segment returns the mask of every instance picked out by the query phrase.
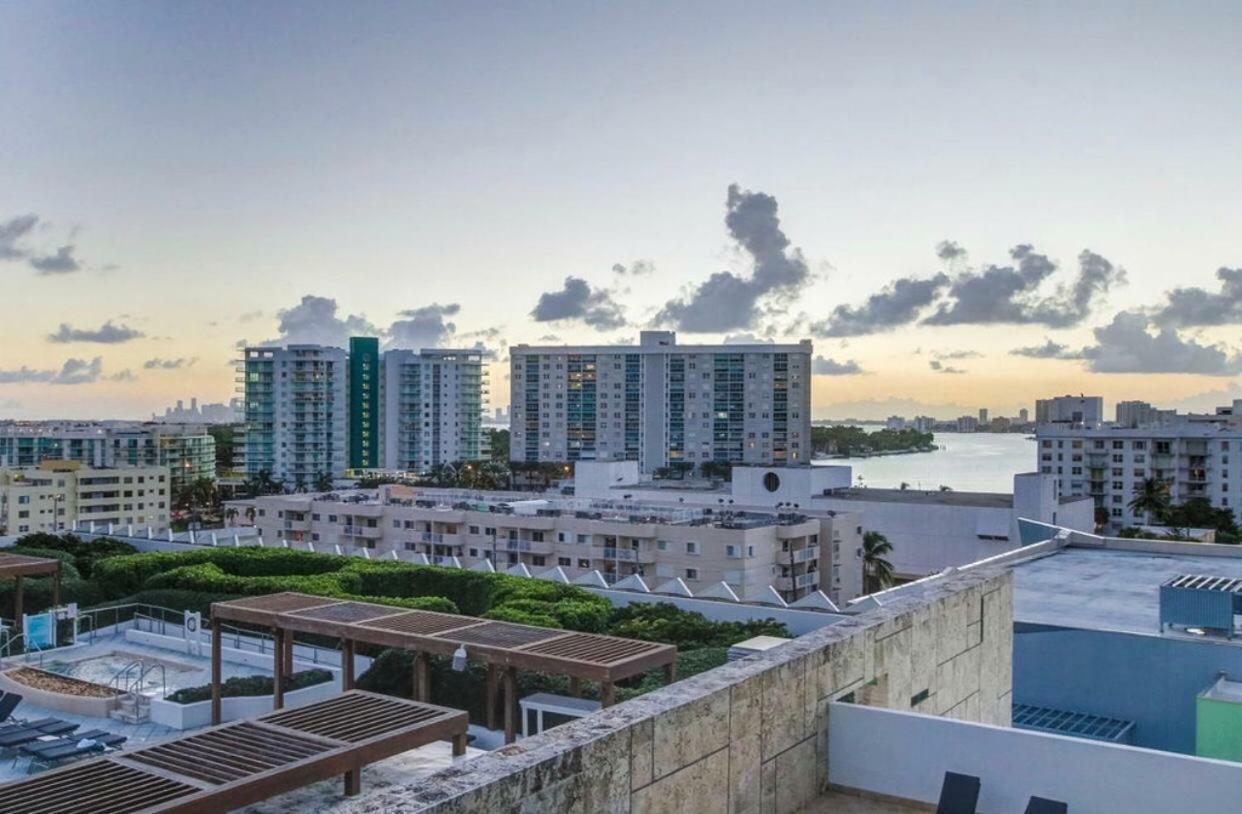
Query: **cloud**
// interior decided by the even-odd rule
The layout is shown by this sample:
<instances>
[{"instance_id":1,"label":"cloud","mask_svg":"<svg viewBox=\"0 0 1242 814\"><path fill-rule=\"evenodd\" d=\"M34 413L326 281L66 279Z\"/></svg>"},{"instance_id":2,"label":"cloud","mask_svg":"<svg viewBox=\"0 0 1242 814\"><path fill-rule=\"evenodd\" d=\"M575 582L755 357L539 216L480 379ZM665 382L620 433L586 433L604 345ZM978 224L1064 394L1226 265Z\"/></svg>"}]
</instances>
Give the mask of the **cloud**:
<instances>
[{"instance_id":1,"label":"cloud","mask_svg":"<svg viewBox=\"0 0 1242 814\"><path fill-rule=\"evenodd\" d=\"M822 356L816 356L812 363L812 374L830 376L856 375L864 372L855 360L849 360L841 362Z\"/></svg>"},{"instance_id":2,"label":"cloud","mask_svg":"<svg viewBox=\"0 0 1242 814\"><path fill-rule=\"evenodd\" d=\"M456 324L445 318L457 315L462 308L459 303L449 303L444 305L434 304L400 312L399 319L392 323L387 332L387 347L416 350L443 346L452 337L456 334Z\"/></svg>"},{"instance_id":3,"label":"cloud","mask_svg":"<svg viewBox=\"0 0 1242 814\"><path fill-rule=\"evenodd\" d=\"M29 234L39 222L39 216L32 214L13 217L0 223L0 260L14 260L21 259L27 256L28 252L18 247L17 243Z\"/></svg>"},{"instance_id":4,"label":"cloud","mask_svg":"<svg viewBox=\"0 0 1242 814\"><path fill-rule=\"evenodd\" d=\"M248 323L254 321L263 317L264 313L261 309L243 313L238 316L238 321L242 323Z\"/></svg>"},{"instance_id":5,"label":"cloud","mask_svg":"<svg viewBox=\"0 0 1242 814\"><path fill-rule=\"evenodd\" d=\"M54 254L35 256L30 256L28 260L30 266L37 270L42 275L62 274L75 272L81 270L81 265L74 256L77 247L71 245L61 245Z\"/></svg>"},{"instance_id":6,"label":"cloud","mask_svg":"<svg viewBox=\"0 0 1242 814\"><path fill-rule=\"evenodd\" d=\"M1081 352L1071 350L1068 346L1047 338L1043 344L1016 348L1008 352L1010 355L1042 359L1081 359Z\"/></svg>"},{"instance_id":7,"label":"cloud","mask_svg":"<svg viewBox=\"0 0 1242 814\"><path fill-rule=\"evenodd\" d=\"M48 341L55 343L88 342L107 344L118 344L145 336L143 332L123 324L117 325L109 320L97 329L75 329L67 323L61 323L57 332L47 336Z\"/></svg>"},{"instance_id":8,"label":"cloud","mask_svg":"<svg viewBox=\"0 0 1242 814\"><path fill-rule=\"evenodd\" d=\"M612 267L612 271L621 276L642 276L654 273L655 269L654 264L649 260L634 260L628 267L620 263L615 263Z\"/></svg>"},{"instance_id":9,"label":"cloud","mask_svg":"<svg viewBox=\"0 0 1242 814\"><path fill-rule=\"evenodd\" d=\"M745 333L727 335L723 340L723 344L728 345L753 344L773 344L772 338L758 336L754 333L744 332Z\"/></svg>"},{"instance_id":10,"label":"cloud","mask_svg":"<svg viewBox=\"0 0 1242 814\"><path fill-rule=\"evenodd\" d=\"M945 262L951 262L963 258L967 255L966 249L956 242L949 240L945 240L938 243L935 250L938 257Z\"/></svg>"},{"instance_id":11,"label":"cloud","mask_svg":"<svg viewBox=\"0 0 1242 814\"><path fill-rule=\"evenodd\" d=\"M948 365L944 365L941 361L935 360L931 360L929 363L929 367L934 371L944 374L964 374L968 371Z\"/></svg>"},{"instance_id":12,"label":"cloud","mask_svg":"<svg viewBox=\"0 0 1242 814\"><path fill-rule=\"evenodd\" d=\"M984 355L978 351L970 350L953 350L949 351L938 351L932 352L932 356L936 359L941 360L956 360L976 358L980 358Z\"/></svg>"},{"instance_id":13,"label":"cloud","mask_svg":"<svg viewBox=\"0 0 1242 814\"><path fill-rule=\"evenodd\" d=\"M965 272L954 278L948 292L951 301L941 303L933 314L922 321L928 325L988 324L1039 324L1055 328L1070 327L1079 323L1089 315L1098 297L1125 280L1125 272L1098 254L1085 250L1078 255L1079 271L1072 285L1059 287L1054 295L1041 298L1036 291L1058 268L1046 255L1036 253L1030 244L1020 244L1009 252L1015 265L1003 266L988 265L980 272Z\"/></svg>"},{"instance_id":14,"label":"cloud","mask_svg":"<svg viewBox=\"0 0 1242 814\"><path fill-rule=\"evenodd\" d=\"M587 325L600 330L608 330L625 326L627 322L622 306L612 299L612 293L605 289L594 289L583 279L570 276L565 278L562 290L542 293L531 315L536 322L579 320Z\"/></svg>"},{"instance_id":15,"label":"cloud","mask_svg":"<svg viewBox=\"0 0 1242 814\"><path fill-rule=\"evenodd\" d=\"M558 343L562 341L561 337L557 335L553 334L547 334L538 338L538 342Z\"/></svg>"},{"instance_id":16,"label":"cloud","mask_svg":"<svg viewBox=\"0 0 1242 814\"><path fill-rule=\"evenodd\" d=\"M22 261L41 275L53 275L77 272L83 268L83 263L76 257L77 245L68 241L50 253L41 252L20 244L33 234L36 227L46 228L51 224L34 214L27 214L0 221L0 261ZM110 271L119 267L114 264L105 264L95 268L100 271ZM68 238L72 242L76 229Z\"/></svg>"},{"instance_id":17,"label":"cloud","mask_svg":"<svg viewBox=\"0 0 1242 814\"><path fill-rule=\"evenodd\" d=\"M717 272L680 298L668 301L655 318L655 323L668 325L690 332L724 332L752 327L759 317L761 304L780 303L795 296L810 280L810 271L799 249L790 249L790 242L780 226L777 201L774 197L760 192L742 191L736 183L729 187L726 203L726 226L733 239L753 259L749 277L729 271Z\"/></svg>"},{"instance_id":18,"label":"cloud","mask_svg":"<svg viewBox=\"0 0 1242 814\"><path fill-rule=\"evenodd\" d=\"M928 279L902 278L888 285L878 293L870 296L863 305L856 307L839 304L828 318L811 324L810 329L813 335L823 338L857 336L887 331L914 321L922 310L933 302L939 291L949 285L949 277L942 273Z\"/></svg>"},{"instance_id":19,"label":"cloud","mask_svg":"<svg viewBox=\"0 0 1242 814\"><path fill-rule=\"evenodd\" d=\"M69 385L92 383L98 380L102 373L102 358L97 356L88 362L82 359L76 358L67 359L60 370L52 379L50 383Z\"/></svg>"},{"instance_id":20,"label":"cloud","mask_svg":"<svg viewBox=\"0 0 1242 814\"><path fill-rule=\"evenodd\" d=\"M114 374L112 374L106 377L109 381L118 382L125 382L136 381L137 377L130 369L126 368Z\"/></svg>"},{"instance_id":21,"label":"cloud","mask_svg":"<svg viewBox=\"0 0 1242 814\"><path fill-rule=\"evenodd\" d=\"M192 366L197 362L197 357L184 358L182 357L166 359L156 357L148 360L143 364L143 368L149 370L169 370L187 368Z\"/></svg>"},{"instance_id":22,"label":"cloud","mask_svg":"<svg viewBox=\"0 0 1242 814\"><path fill-rule=\"evenodd\" d=\"M315 344L336 347L346 347L349 336L378 334L378 330L361 315L349 315L343 318L337 317L338 305L335 299L306 294L297 306L277 311L279 338L268 344Z\"/></svg>"},{"instance_id":23,"label":"cloud","mask_svg":"<svg viewBox=\"0 0 1242 814\"><path fill-rule=\"evenodd\" d=\"M1242 356L1218 345L1203 345L1191 339L1183 339L1170 327L1160 327L1155 334L1149 332L1150 322L1148 315L1132 311L1124 311L1117 314L1111 323L1094 329L1096 344L1082 349L1077 356L1087 361L1088 370L1099 373L1183 373L1216 376L1230 376L1242 373Z\"/></svg>"},{"instance_id":24,"label":"cloud","mask_svg":"<svg viewBox=\"0 0 1242 814\"><path fill-rule=\"evenodd\" d=\"M1212 326L1242 323L1242 268L1221 267L1215 273L1221 284L1219 293L1213 293L1197 287L1177 288L1167 293L1167 302L1154 316L1154 321L1160 325L1174 327Z\"/></svg>"},{"instance_id":25,"label":"cloud","mask_svg":"<svg viewBox=\"0 0 1242 814\"><path fill-rule=\"evenodd\" d=\"M15 369L0 370L0 384L48 383L70 385L91 383L99 380L102 374L102 357L95 357L89 361L78 358L70 358L65 361L60 369L32 369L25 366Z\"/></svg>"}]
</instances>

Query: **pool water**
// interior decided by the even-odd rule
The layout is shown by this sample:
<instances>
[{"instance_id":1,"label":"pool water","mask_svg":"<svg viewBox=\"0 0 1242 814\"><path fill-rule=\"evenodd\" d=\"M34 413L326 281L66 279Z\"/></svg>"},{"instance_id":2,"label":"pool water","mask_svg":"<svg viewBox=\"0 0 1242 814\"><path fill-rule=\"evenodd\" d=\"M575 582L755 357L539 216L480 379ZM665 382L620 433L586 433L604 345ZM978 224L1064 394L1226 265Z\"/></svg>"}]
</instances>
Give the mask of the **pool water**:
<instances>
[{"instance_id":1,"label":"pool water","mask_svg":"<svg viewBox=\"0 0 1242 814\"><path fill-rule=\"evenodd\" d=\"M73 661L50 661L41 666L43 670L107 686L116 686L117 676L129 668L128 678L122 680L122 686L133 686L142 671L146 668L146 674L138 691L144 693L159 693L166 688L170 692L176 689L205 683L207 671L174 662L122 653L114 653ZM140 661L142 666L130 666Z\"/></svg>"}]
</instances>

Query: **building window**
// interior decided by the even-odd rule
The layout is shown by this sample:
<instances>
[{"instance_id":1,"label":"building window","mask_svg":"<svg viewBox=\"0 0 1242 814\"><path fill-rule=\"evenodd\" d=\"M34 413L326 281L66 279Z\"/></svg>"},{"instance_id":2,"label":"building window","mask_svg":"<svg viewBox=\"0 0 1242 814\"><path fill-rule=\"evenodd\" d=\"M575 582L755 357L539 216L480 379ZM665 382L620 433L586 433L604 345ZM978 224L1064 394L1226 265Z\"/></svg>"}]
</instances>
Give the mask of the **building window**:
<instances>
[{"instance_id":1,"label":"building window","mask_svg":"<svg viewBox=\"0 0 1242 814\"><path fill-rule=\"evenodd\" d=\"M687 568L685 571L685 579L690 580L698 580L698 570L694 568Z\"/></svg>"}]
</instances>

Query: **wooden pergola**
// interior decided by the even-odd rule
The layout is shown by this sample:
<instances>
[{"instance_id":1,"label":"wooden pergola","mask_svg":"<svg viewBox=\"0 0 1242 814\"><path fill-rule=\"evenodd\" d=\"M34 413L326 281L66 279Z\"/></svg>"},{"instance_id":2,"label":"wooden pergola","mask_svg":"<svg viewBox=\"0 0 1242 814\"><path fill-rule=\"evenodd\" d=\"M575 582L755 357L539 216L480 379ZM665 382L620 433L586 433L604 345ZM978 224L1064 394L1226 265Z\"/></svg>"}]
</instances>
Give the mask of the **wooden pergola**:
<instances>
[{"instance_id":1,"label":"wooden pergola","mask_svg":"<svg viewBox=\"0 0 1242 814\"><path fill-rule=\"evenodd\" d=\"M221 646L220 623L235 622L269 628L274 638L274 706L279 709L284 702L280 679L292 673L293 632L337 638L342 641L342 684L346 691L354 686L354 650L357 642L409 651L414 655L412 686L414 699L425 701L430 697L429 655L451 656L463 646L469 659L488 665L486 710L488 728L497 728L496 699L499 687L503 692L505 742L514 742L517 731L517 670L522 669L569 677L571 694L579 694L582 680L600 682L603 706L615 703L615 682L662 667L666 684L675 680L676 647L666 644L487 620L474 617L417 610L289 592L285 592L212 604L212 722L220 720Z\"/></svg>"},{"instance_id":2,"label":"wooden pergola","mask_svg":"<svg viewBox=\"0 0 1242 814\"><path fill-rule=\"evenodd\" d=\"M0 553L0 578L13 578L15 583L14 602L14 615L16 624L20 626L23 613L23 578L30 577L53 576L53 607L59 607L62 574L61 561L57 559L46 558L4 553Z\"/></svg>"},{"instance_id":3,"label":"wooden pergola","mask_svg":"<svg viewBox=\"0 0 1242 814\"><path fill-rule=\"evenodd\" d=\"M452 740L454 756L465 754L468 720L465 712L354 690L314 704L213 727L149 746L83 762L0 785L0 814L217 814L265 800L273 796L343 774L346 795L360 793L362 767L438 740Z\"/></svg>"}]
</instances>

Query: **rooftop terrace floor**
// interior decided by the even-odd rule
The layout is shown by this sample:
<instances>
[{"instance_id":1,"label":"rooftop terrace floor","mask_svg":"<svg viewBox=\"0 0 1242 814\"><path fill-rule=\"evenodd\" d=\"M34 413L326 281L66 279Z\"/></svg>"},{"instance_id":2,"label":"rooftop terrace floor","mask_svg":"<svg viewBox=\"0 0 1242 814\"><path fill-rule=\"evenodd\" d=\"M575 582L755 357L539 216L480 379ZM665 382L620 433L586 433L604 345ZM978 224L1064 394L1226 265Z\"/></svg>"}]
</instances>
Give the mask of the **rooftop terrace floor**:
<instances>
[{"instance_id":1,"label":"rooftop terrace floor","mask_svg":"<svg viewBox=\"0 0 1242 814\"><path fill-rule=\"evenodd\" d=\"M1114 631L1159 636L1160 632L1159 617L1159 586L1169 578L1181 574L1199 574L1242 578L1242 558L1218 557L1067 548L1050 555L1014 565L1014 622L1094 630Z\"/></svg>"}]
</instances>

